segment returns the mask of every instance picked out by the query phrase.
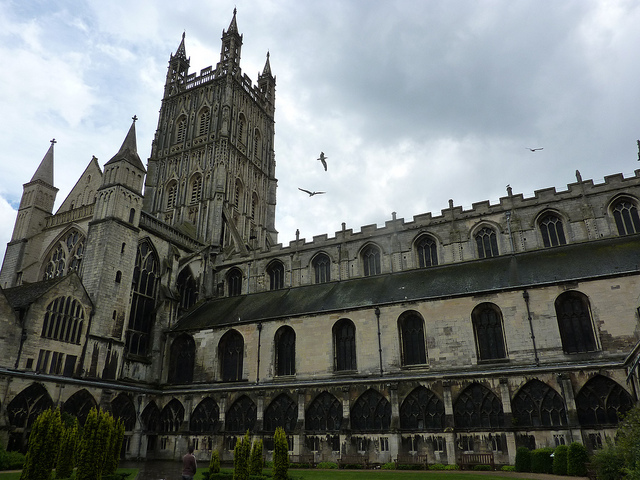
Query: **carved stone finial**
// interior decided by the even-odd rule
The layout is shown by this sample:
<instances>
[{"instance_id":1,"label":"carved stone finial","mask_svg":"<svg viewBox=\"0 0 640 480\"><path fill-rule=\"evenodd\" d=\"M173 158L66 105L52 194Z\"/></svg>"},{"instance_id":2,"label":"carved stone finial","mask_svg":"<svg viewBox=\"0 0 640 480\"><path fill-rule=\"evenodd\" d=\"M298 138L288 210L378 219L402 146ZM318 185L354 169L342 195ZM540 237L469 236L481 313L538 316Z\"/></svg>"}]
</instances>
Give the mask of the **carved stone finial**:
<instances>
[{"instance_id":1,"label":"carved stone finial","mask_svg":"<svg viewBox=\"0 0 640 480\"><path fill-rule=\"evenodd\" d=\"M296 229L296 241L300 240L299 239L300 233L299 229Z\"/></svg>"},{"instance_id":2,"label":"carved stone finial","mask_svg":"<svg viewBox=\"0 0 640 480\"><path fill-rule=\"evenodd\" d=\"M580 173L579 170L576 170L575 175L576 173L576 178L577 182L582 182L582 180L583 182L582 177Z\"/></svg>"},{"instance_id":3,"label":"carved stone finial","mask_svg":"<svg viewBox=\"0 0 640 480\"><path fill-rule=\"evenodd\" d=\"M454 204L453 203L453 199L449 199L449 208L453 208Z\"/></svg>"},{"instance_id":4,"label":"carved stone finial","mask_svg":"<svg viewBox=\"0 0 640 480\"><path fill-rule=\"evenodd\" d=\"M392 212L392 220L394 220L395 222L396 218L396 212Z\"/></svg>"},{"instance_id":5,"label":"carved stone finial","mask_svg":"<svg viewBox=\"0 0 640 480\"><path fill-rule=\"evenodd\" d=\"M512 195L512 188L509 183L506 187L507 193L510 198Z\"/></svg>"}]
</instances>

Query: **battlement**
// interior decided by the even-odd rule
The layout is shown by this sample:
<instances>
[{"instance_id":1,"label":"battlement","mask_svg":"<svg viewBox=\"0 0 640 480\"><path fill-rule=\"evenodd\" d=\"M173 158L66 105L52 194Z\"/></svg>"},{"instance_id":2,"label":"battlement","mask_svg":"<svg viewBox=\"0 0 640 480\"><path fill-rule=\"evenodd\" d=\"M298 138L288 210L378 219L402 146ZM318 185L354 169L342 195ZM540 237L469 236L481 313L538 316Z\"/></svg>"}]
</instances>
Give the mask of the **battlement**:
<instances>
[{"instance_id":1,"label":"battlement","mask_svg":"<svg viewBox=\"0 0 640 480\"><path fill-rule=\"evenodd\" d=\"M214 69L212 66L208 66L200 71L200 74L193 73L187 76L184 85L185 91L188 91L204 84L226 76L226 72L218 68ZM266 100L257 86L254 86L252 81L247 74L242 74L240 68L236 76L235 76L246 93L250 96L252 100L263 102Z\"/></svg>"}]
</instances>

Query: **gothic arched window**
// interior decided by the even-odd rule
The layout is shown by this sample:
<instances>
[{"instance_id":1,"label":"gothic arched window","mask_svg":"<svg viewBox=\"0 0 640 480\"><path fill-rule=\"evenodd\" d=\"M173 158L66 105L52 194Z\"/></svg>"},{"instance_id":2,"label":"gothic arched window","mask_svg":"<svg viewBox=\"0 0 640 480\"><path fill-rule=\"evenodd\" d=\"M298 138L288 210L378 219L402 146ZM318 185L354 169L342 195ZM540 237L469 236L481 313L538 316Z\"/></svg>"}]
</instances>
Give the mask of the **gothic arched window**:
<instances>
[{"instance_id":1,"label":"gothic arched window","mask_svg":"<svg viewBox=\"0 0 640 480\"><path fill-rule=\"evenodd\" d=\"M196 407L190 417L190 432L198 434L212 434L216 429L219 419L219 408L216 402L211 397L206 397Z\"/></svg>"},{"instance_id":2,"label":"gothic arched window","mask_svg":"<svg viewBox=\"0 0 640 480\"><path fill-rule=\"evenodd\" d=\"M288 433L293 432L297 421L297 403L293 401L290 397L283 393L281 394L272 401L266 409L264 413L264 431L270 433L275 432L277 427L281 427Z\"/></svg>"},{"instance_id":3,"label":"gothic arched window","mask_svg":"<svg viewBox=\"0 0 640 480\"><path fill-rule=\"evenodd\" d=\"M538 222L541 235L543 239L543 243L545 247L551 247L567 244L561 219L554 214L549 213L543 216Z\"/></svg>"},{"instance_id":4,"label":"gothic arched window","mask_svg":"<svg viewBox=\"0 0 640 480\"><path fill-rule=\"evenodd\" d=\"M620 199L612 207L612 211L619 235L626 235L640 232L640 217L638 213L637 205L629 199Z\"/></svg>"},{"instance_id":5,"label":"gothic arched window","mask_svg":"<svg viewBox=\"0 0 640 480\"><path fill-rule=\"evenodd\" d=\"M176 399L172 399L163 409L160 414L160 431L163 433L178 432L181 428L184 417L185 410L181 402Z\"/></svg>"},{"instance_id":6,"label":"gothic arched window","mask_svg":"<svg viewBox=\"0 0 640 480\"><path fill-rule=\"evenodd\" d=\"M82 389L73 394L63 405L62 411L77 418L81 426L84 425L87 417L91 409L97 407L97 403L91 394L86 389Z\"/></svg>"},{"instance_id":7,"label":"gothic arched window","mask_svg":"<svg viewBox=\"0 0 640 480\"><path fill-rule=\"evenodd\" d=\"M243 365L244 343L242 335L233 329L224 334L219 343L218 349L221 371L221 377L224 382L242 381L243 373Z\"/></svg>"},{"instance_id":8,"label":"gothic arched window","mask_svg":"<svg viewBox=\"0 0 640 480\"><path fill-rule=\"evenodd\" d=\"M342 403L333 395L325 391L318 395L311 403L306 411L305 420L305 430L316 432L338 432L341 428L343 417L343 410Z\"/></svg>"},{"instance_id":9,"label":"gothic arched window","mask_svg":"<svg viewBox=\"0 0 640 480\"><path fill-rule=\"evenodd\" d=\"M365 392L357 399L350 412L352 429L360 432L385 431L389 430L391 419L391 405L389 401L377 391L370 389Z\"/></svg>"},{"instance_id":10,"label":"gothic arched window","mask_svg":"<svg viewBox=\"0 0 640 480\"><path fill-rule=\"evenodd\" d=\"M126 347L128 352L134 355L147 356L150 346L151 330L153 326L155 314L155 306L156 286L159 275L159 262L156 254L148 240L144 240L138 246L134 271L133 275L131 307L128 326Z\"/></svg>"},{"instance_id":11,"label":"gothic arched window","mask_svg":"<svg viewBox=\"0 0 640 480\"><path fill-rule=\"evenodd\" d=\"M47 280L53 278L63 276L74 271L79 272L80 266L84 252L85 236L76 229L73 228L56 242L54 244L44 264L44 269L43 280Z\"/></svg>"},{"instance_id":12,"label":"gothic arched window","mask_svg":"<svg viewBox=\"0 0 640 480\"><path fill-rule=\"evenodd\" d=\"M348 371L357 369L356 362L356 349L355 326L351 320L347 319L340 319L333 327L334 353L335 371Z\"/></svg>"},{"instance_id":13,"label":"gothic arched window","mask_svg":"<svg viewBox=\"0 0 640 480\"><path fill-rule=\"evenodd\" d=\"M167 187L166 192L167 190L166 203L166 209L169 210L174 208L176 204L177 196L177 181L172 181Z\"/></svg>"},{"instance_id":14,"label":"gothic arched window","mask_svg":"<svg viewBox=\"0 0 640 480\"><path fill-rule=\"evenodd\" d=\"M143 426L143 430L149 433L157 433L160 429L160 412L155 402L151 401L145 408L141 415L141 418Z\"/></svg>"},{"instance_id":15,"label":"gothic arched window","mask_svg":"<svg viewBox=\"0 0 640 480\"><path fill-rule=\"evenodd\" d=\"M243 195L243 187L241 182L238 178L235 183L234 192L233 205L236 210L236 211L240 211L242 206L241 204Z\"/></svg>"},{"instance_id":16,"label":"gothic arched window","mask_svg":"<svg viewBox=\"0 0 640 480\"><path fill-rule=\"evenodd\" d=\"M210 109L206 107L201 110L199 125L199 135L205 135L209 130L211 115Z\"/></svg>"},{"instance_id":17,"label":"gothic arched window","mask_svg":"<svg viewBox=\"0 0 640 480\"><path fill-rule=\"evenodd\" d=\"M233 403L226 413L225 420L225 431L231 433L238 433L243 434L247 431L252 431L255 425L257 418L257 409L255 403L248 397L243 395Z\"/></svg>"},{"instance_id":18,"label":"gothic arched window","mask_svg":"<svg viewBox=\"0 0 640 480\"><path fill-rule=\"evenodd\" d=\"M278 329L275 336L275 354L276 356L275 363L276 376L295 375L296 336L294 330L288 326L283 326Z\"/></svg>"},{"instance_id":19,"label":"gothic arched window","mask_svg":"<svg viewBox=\"0 0 640 480\"><path fill-rule=\"evenodd\" d=\"M168 383L179 384L190 384L193 380L193 376L195 357L195 343L193 338L187 334L182 334L175 339L171 345L168 378Z\"/></svg>"},{"instance_id":20,"label":"gothic arched window","mask_svg":"<svg viewBox=\"0 0 640 480\"><path fill-rule=\"evenodd\" d=\"M53 407L53 402L46 389L40 384L34 383L20 392L7 406L7 413L9 424L12 428L17 430L12 433L6 450L23 450L27 443L31 426L38 416L44 411Z\"/></svg>"},{"instance_id":21,"label":"gothic arched window","mask_svg":"<svg viewBox=\"0 0 640 480\"><path fill-rule=\"evenodd\" d=\"M176 284L178 291L180 294L180 307L186 311L196 303L198 295L198 286L193 276L189 267L185 267L178 275Z\"/></svg>"},{"instance_id":22,"label":"gothic arched window","mask_svg":"<svg viewBox=\"0 0 640 480\"><path fill-rule=\"evenodd\" d=\"M251 208L251 219L256 220L257 209L258 201L258 197L255 191L252 195Z\"/></svg>"},{"instance_id":23,"label":"gothic arched window","mask_svg":"<svg viewBox=\"0 0 640 480\"><path fill-rule=\"evenodd\" d=\"M481 360L493 360L506 358L506 351L503 334L502 317L500 310L497 306L491 303L484 303L477 306L472 313L472 321L475 335L478 359Z\"/></svg>"},{"instance_id":24,"label":"gothic arched window","mask_svg":"<svg viewBox=\"0 0 640 480\"><path fill-rule=\"evenodd\" d=\"M201 200L202 186L202 175L198 174L192 178L191 183L191 194L190 201L192 204L197 202Z\"/></svg>"},{"instance_id":25,"label":"gothic arched window","mask_svg":"<svg viewBox=\"0 0 640 480\"><path fill-rule=\"evenodd\" d=\"M121 393L111 401L111 411L114 417L114 418L122 420L126 431L134 431L136 420L136 411L133 402L129 396L125 393Z\"/></svg>"},{"instance_id":26,"label":"gothic arched window","mask_svg":"<svg viewBox=\"0 0 640 480\"><path fill-rule=\"evenodd\" d=\"M504 421L504 417L502 405L498 397L491 391L487 388L477 383L474 383L460 393L453 406L454 414L454 423L456 428L498 428L503 427Z\"/></svg>"},{"instance_id":27,"label":"gothic arched window","mask_svg":"<svg viewBox=\"0 0 640 480\"><path fill-rule=\"evenodd\" d=\"M373 245L368 245L362 252L361 256L364 268L364 276L370 276L377 275L381 273L381 259L380 250L377 246Z\"/></svg>"},{"instance_id":28,"label":"gothic arched window","mask_svg":"<svg viewBox=\"0 0 640 480\"><path fill-rule=\"evenodd\" d=\"M227 273L228 295L231 296L237 296L241 295L242 291L242 271L237 268L233 268Z\"/></svg>"},{"instance_id":29,"label":"gothic arched window","mask_svg":"<svg viewBox=\"0 0 640 480\"><path fill-rule=\"evenodd\" d=\"M257 128L254 132L254 137L253 141L254 143L253 147L254 151L254 157L259 160L261 149L261 137L260 133L258 129Z\"/></svg>"},{"instance_id":30,"label":"gothic arched window","mask_svg":"<svg viewBox=\"0 0 640 480\"><path fill-rule=\"evenodd\" d=\"M245 130L246 120L243 114L240 114L238 119L237 130L237 140L241 143L245 144L246 142L244 138L245 132Z\"/></svg>"},{"instance_id":31,"label":"gothic arched window","mask_svg":"<svg viewBox=\"0 0 640 480\"><path fill-rule=\"evenodd\" d=\"M411 365L416 365L427 364L424 331L424 322L421 316L417 312L409 311L404 313L399 317L398 321L401 343L401 351L402 365L406 366Z\"/></svg>"},{"instance_id":32,"label":"gothic arched window","mask_svg":"<svg viewBox=\"0 0 640 480\"><path fill-rule=\"evenodd\" d=\"M606 377L600 375L596 375L585 384L575 398L576 408L580 425L585 426L608 425L615 425L619 423L620 417L633 407L634 402L630 394L616 382Z\"/></svg>"},{"instance_id":33,"label":"gothic arched window","mask_svg":"<svg viewBox=\"0 0 640 480\"><path fill-rule=\"evenodd\" d=\"M186 137L187 123L187 118L183 115L178 119L176 127L176 143L183 143Z\"/></svg>"},{"instance_id":34,"label":"gothic arched window","mask_svg":"<svg viewBox=\"0 0 640 480\"><path fill-rule=\"evenodd\" d=\"M416 243L416 248L420 268L438 265L437 252L437 243L433 238L427 235L423 235Z\"/></svg>"},{"instance_id":35,"label":"gothic arched window","mask_svg":"<svg viewBox=\"0 0 640 480\"><path fill-rule=\"evenodd\" d=\"M79 344L82 334L84 319L84 308L80 302L70 297L58 297L47 306L42 328L41 336L47 338L69 343Z\"/></svg>"},{"instance_id":36,"label":"gothic arched window","mask_svg":"<svg viewBox=\"0 0 640 480\"><path fill-rule=\"evenodd\" d=\"M538 380L531 380L524 385L517 393L512 402L513 417L517 422L517 426L528 427L558 427L567 425L567 417L563 399L555 390L548 385Z\"/></svg>"},{"instance_id":37,"label":"gothic arched window","mask_svg":"<svg viewBox=\"0 0 640 480\"><path fill-rule=\"evenodd\" d=\"M285 273L284 266L281 262L276 260L272 262L268 265L266 270L269 277L270 285L270 290L276 290L284 288L284 279Z\"/></svg>"},{"instance_id":38,"label":"gothic arched window","mask_svg":"<svg viewBox=\"0 0 640 480\"><path fill-rule=\"evenodd\" d=\"M314 257L312 261L312 265L314 270L316 284L325 283L330 281L330 275L331 261L329 257L325 253L320 253Z\"/></svg>"},{"instance_id":39,"label":"gothic arched window","mask_svg":"<svg viewBox=\"0 0 640 480\"><path fill-rule=\"evenodd\" d=\"M442 430L444 427L444 422L445 414L444 403L433 391L421 386L410 392L400 406L400 428L403 430L420 431L431 430Z\"/></svg>"},{"instance_id":40,"label":"gothic arched window","mask_svg":"<svg viewBox=\"0 0 640 480\"><path fill-rule=\"evenodd\" d=\"M584 294L574 291L569 291L560 295L555 301L555 305L558 323L564 353L576 353L591 352L597 350L597 346L592 323L588 298Z\"/></svg>"},{"instance_id":41,"label":"gothic arched window","mask_svg":"<svg viewBox=\"0 0 640 480\"><path fill-rule=\"evenodd\" d=\"M477 232L475 236L477 246L478 258L488 258L498 256L498 248L496 234L494 230L485 226Z\"/></svg>"}]
</instances>

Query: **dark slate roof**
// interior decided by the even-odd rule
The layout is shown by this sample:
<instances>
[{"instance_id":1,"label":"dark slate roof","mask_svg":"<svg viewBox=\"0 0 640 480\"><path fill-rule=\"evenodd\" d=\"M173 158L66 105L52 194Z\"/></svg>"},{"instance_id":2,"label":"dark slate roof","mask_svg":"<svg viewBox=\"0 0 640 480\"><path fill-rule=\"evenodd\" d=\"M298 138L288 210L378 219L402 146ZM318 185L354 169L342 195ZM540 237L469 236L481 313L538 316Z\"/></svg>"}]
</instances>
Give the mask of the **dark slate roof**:
<instances>
[{"instance_id":1,"label":"dark slate roof","mask_svg":"<svg viewBox=\"0 0 640 480\"><path fill-rule=\"evenodd\" d=\"M65 277L56 277L56 278L44 281L24 285L3 290L4 293L10 305L15 309L23 308L28 306L43 295L50 289L65 279Z\"/></svg>"},{"instance_id":2,"label":"dark slate roof","mask_svg":"<svg viewBox=\"0 0 640 480\"><path fill-rule=\"evenodd\" d=\"M517 254L389 274L292 288L207 301L193 311L186 314L174 327L174 331L195 330L225 325L244 323L333 311L341 311L370 306L458 296L527 287L623 274L640 274L640 235L588 242Z\"/></svg>"}]
</instances>

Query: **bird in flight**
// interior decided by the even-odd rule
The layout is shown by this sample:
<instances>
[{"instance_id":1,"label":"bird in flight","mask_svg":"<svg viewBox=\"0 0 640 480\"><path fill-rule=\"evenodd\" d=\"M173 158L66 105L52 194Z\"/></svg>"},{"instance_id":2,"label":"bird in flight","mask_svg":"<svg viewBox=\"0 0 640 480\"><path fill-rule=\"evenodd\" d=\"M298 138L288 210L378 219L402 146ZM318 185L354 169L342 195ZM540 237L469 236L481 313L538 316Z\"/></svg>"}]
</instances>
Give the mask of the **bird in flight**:
<instances>
[{"instance_id":1,"label":"bird in flight","mask_svg":"<svg viewBox=\"0 0 640 480\"><path fill-rule=\"evenodd\" d=\"M319 194L323 194L326 192L311 192L311 191L300 188L298 188L299 190L304 192L308 194L309 194L310 197Z\"/></svg>"},{"instance_id":2,"label":"bird in flight","mask_svg":"<svg viewBox=\"0 0 640 480\"><path fill-rule=\"evenodd\" d=\"M531 151L532 152L538 151L539 150L543 150L543 148L534 148L524 147L527 149Z\"/></svg>"},{"instance_id":3,"label":"bird in flight","mask_svg":"<svg viewBox=\"0 0 640 480\"><path fill-rule=\"evenodd\" d=\"M320 157L316 160L321 161L325 171L327 171L327 166L326 159L329 158L325 156L324 152L321 152Z\"/></svg>"}]
</instances>

